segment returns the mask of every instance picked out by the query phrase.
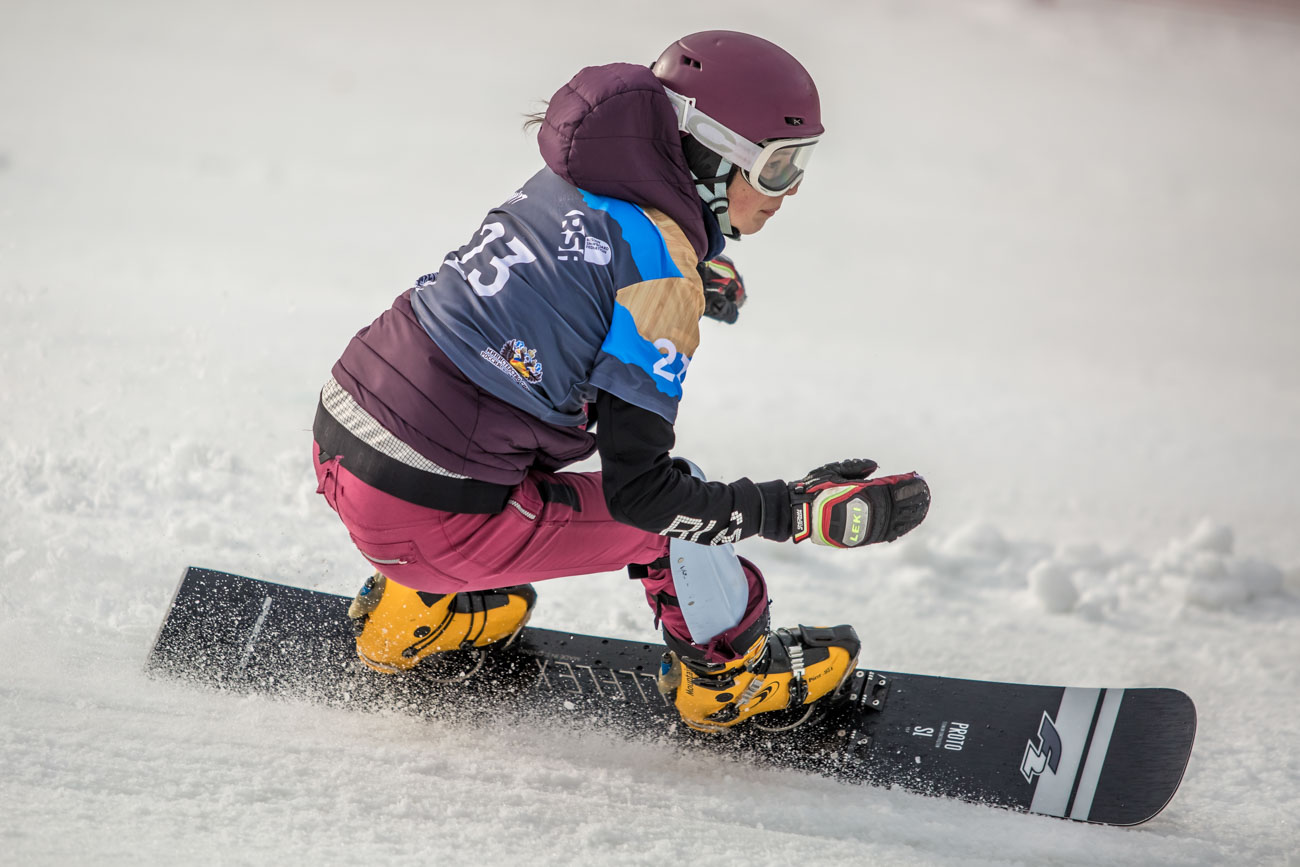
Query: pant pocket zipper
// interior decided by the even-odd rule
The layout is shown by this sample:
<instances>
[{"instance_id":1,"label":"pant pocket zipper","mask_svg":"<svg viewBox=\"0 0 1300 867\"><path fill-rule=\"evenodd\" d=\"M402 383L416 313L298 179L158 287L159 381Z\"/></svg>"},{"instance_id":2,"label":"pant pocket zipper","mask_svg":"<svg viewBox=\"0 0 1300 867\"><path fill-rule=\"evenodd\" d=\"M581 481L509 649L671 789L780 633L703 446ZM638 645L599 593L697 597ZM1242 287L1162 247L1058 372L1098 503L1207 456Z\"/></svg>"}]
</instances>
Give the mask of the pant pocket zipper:
<instances>
[{"instance_id":1,"label":"pant pocket zipper","mask_svg":"<svg viewBox=\"0 0 1300 867\"><path fill-rule=\"evenodd\" d=\"M537 515L529 511L520 503L516 500L512 498L508 500L508 505L513 506L518 512L529 520L534 522L537 518Z\"/></svg>"},{"instance_id":2,"label":"pant pocket zipper","mask_svg":"<svg viewBox=\"0 0 1300 867\"><path fill-rule=\"evenodd\" d=\"M373 563L380 565L406 565L411 562L404 558L399 558L387 559L374 557L363 551L360 553Z\"/></svg>"}]
</instances>

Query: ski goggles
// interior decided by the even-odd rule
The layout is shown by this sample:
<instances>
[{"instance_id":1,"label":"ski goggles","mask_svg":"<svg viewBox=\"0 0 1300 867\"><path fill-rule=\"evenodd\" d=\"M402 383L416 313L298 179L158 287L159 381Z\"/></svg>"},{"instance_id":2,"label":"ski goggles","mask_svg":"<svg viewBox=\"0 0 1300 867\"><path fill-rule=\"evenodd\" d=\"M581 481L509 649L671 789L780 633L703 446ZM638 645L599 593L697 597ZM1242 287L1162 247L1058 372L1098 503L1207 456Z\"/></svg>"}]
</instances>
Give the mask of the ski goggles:
<instances>
[{"instance_id":1,"label":"ski goggles","mask_svg":"<svg viewBox=\"0 0 1300 867\"><path fill-rule=\"evenodd\" d=\"M787 192L801 181L811 154L820 137L773 139L761 144L755 144L697 109L694 98L687 97L665 88L676 114L680 131L687 133L714 152L728 160L740 169L747 182L762 194L771 197L779 196Z\"/></svg>"}]
</instances>

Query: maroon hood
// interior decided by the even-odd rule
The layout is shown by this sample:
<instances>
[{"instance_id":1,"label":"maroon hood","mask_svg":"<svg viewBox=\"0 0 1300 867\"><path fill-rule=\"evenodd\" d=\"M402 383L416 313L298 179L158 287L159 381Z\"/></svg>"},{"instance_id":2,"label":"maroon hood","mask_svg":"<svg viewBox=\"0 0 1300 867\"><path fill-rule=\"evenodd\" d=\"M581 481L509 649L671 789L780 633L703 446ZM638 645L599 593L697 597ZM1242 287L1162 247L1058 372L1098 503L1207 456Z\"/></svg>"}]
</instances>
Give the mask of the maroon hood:
<instances>
[{"instance_id":1,"label":"maroon hood","mask_svg":"<svg viewBox=\"0 0 1300 867\"><path fill-rule=\"evenodd\" d=\"M701 259L705 258L710 244L702 206L683 153L675 114L661 84L648 67L632 64L618 63L582 69L552 97L537 139L546 165L564 180L590 193L621 199L663 211L679 225Z\"/></svg>"}]
</instances>

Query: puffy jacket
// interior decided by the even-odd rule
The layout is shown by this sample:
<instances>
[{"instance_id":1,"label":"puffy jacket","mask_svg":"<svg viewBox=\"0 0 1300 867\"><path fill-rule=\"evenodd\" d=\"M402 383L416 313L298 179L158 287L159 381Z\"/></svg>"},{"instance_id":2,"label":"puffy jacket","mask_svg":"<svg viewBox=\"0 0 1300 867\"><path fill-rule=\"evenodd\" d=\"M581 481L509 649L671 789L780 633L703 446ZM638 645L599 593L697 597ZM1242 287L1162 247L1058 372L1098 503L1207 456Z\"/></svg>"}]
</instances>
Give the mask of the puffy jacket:
<instances>
[{"instance_id":1,"label":"puffy jacket","mask_svg":"<svg viewBox=\"0 0 1300 867\"><path fill-rule=\"evenodd\" d=\"M677 409L691 359L697 351L704 293L696 266L723 246L716 222L697 196L682 154L675 116L658 80L643 66L617 64L584 69L552 98L538 141L547 166L487 215L468 240L351 342L335 366L322 406L386 454L416 453L407 463L443 477L504 486L516 484L530 468L557 469L600 450L607 500L615 517L648 530L709 542L731 541L760 531L776 539L788 534L788 501L784 483L705 483L678 472L669 458Z\"/></svg>"}]
</instances>

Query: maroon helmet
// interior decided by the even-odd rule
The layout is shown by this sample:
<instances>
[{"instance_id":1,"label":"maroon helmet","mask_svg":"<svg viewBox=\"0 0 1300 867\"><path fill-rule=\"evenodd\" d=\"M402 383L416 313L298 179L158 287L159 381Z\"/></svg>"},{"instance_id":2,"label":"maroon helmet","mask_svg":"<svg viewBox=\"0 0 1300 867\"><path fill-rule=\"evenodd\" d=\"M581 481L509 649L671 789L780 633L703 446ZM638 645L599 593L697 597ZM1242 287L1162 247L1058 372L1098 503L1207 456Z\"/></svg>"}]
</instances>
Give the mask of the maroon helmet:
<instances>
[{"instance_id":1,"label":"maroon helmet","mask_svg":"<svg viewBox=\"0 0 1300 867\"><path fill-rule=\"evenodd\" d=\"M701 197L718 219L722 233L737 238L729 219L728 183L735 171L741 171L746 181L763 195L780 196L800 184L805 167L823 130L817 88L805 68L790 54L773 43L753 35L731 31L706 31L685 36L667 48L651 69L663 85L678 118L684 155Z\"/></svg>"},{"instance_id":2,"label":"maroon helmet","mask_svg":"<svg viewBox=\"0 0 1300 867\"><path fill-rule=\"evenodd\" d=\"M823 132L817 88L807 70L788 52L767 40L745 33L719 30L699 32L681 38L664 50L651 70L666 87L694 100L698 109L756 144L771 139L819 136Z\"/></svg>"}]
</instances>

